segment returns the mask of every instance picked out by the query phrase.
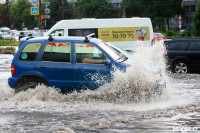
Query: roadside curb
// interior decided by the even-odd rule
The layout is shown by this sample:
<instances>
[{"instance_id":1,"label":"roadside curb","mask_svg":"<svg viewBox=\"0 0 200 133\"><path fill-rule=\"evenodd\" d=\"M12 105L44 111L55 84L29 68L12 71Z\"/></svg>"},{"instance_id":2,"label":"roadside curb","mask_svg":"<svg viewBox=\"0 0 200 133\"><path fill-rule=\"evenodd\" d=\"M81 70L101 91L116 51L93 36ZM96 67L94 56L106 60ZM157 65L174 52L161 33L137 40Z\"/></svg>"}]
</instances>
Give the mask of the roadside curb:
<instances>
[{"instance_id":1,"label":"roadside curb","mask_svg":"<svg viewBox=\"0 0 200 133\"><path fill-rule=\"evenodd\" d=\"M0 54L14 54L16 50L15 47L9 46L0 46Z\"/></svg>"}]
</instances>

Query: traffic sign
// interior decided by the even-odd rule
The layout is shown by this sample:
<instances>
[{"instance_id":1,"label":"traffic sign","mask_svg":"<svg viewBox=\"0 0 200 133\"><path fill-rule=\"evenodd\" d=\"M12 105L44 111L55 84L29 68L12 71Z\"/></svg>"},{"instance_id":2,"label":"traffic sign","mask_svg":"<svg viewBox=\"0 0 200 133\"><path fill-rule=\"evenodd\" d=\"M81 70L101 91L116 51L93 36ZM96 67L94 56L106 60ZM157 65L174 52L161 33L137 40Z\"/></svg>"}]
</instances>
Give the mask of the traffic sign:
<instances>
[{"instance_id":1,"label":"traffic sign","mask_svg":"<svg viewBox=\"0 0 200 133\"><path fill-rule=\"evenodd\" d=\"M50 19L50 15L44 15L44 19Z\"/></svg>"},{"instance_id":2,"label":"traffic sign","mask_svg":"<svg viewBox=\"0 0 200 133\"><path fill-rule=\"evenodd\" d=\"M45 8L44 10L44 14L48 14L46 15L50 14L50 9L49 8Z\"/></svg>"},{"instance_id":3,"label":"traffic sign","mask_svg":"<svg viewBox=\"0 0 200 133\"><path fill-rule=\"evenodd\" d=\"M47 8L49 6L50 2L42 2L45 6Z\"/></svg>"},{"instance_id":4,"label":"traffic sign","mask_svg":"<svg viewBox=\"0 0 200 133\"><path fill-rule=\"evenodd\" d=\"M31 3L34 7L39 6L39 0L32 0Z\"/></svg>"},{"instance_id":5,"label":"traffic sign","mask_svg":"<svg viewBox=\"0 0 200 133\"><path fill-rule=\"evenodd\" d=\"M32 7L30 8L31 10L31 15L39 15L39 7Z\"/></svg>"}]
</instances>

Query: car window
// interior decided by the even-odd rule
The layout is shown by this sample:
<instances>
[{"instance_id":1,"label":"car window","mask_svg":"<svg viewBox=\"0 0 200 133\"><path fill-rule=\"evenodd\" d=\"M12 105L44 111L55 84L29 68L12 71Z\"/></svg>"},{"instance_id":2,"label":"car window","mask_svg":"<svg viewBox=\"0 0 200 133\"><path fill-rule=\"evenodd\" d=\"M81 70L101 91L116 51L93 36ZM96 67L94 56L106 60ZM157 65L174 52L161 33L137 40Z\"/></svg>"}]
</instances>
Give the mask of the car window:
<instances>
[{"instance_id":1,"label":"car window","mask_svg":"<svg viewBox=\"0 0 200 133\"><path fill-rule=\"evenodd\" d=\"M93 64L104 64L105 60L109 59L103 54L103 52L96 47L90 44L77 43L75 44L76 50L76 63L80 63Z\"/></svg>"},{"instance_id":2,"label":"car window","mask_svg":"<svg viewBox=\"0 0 200 133\"><path fill-rule=\"evenodd\" d=\"M42 56L42 61L58 62L64 62L68 63L70 62L70 58L71 44L68 42L54 42L52 43L47 43Z\"/></svg>"},{"instance_id":3,"label":"car window","mask_svg":"<svg viewBox=\"0 0 200 133\"><path fill-rule=\"evenodd\" d=\"M55 36L64 36L64 29L61 29L53 31L50 35Z\"/></svg>"},{"instance_id":4,"label":"car window","mask_svg":"<svg viewBox=\"0 0 200 133\"><path fill-rule=\"evenodd\" d=\"M18 58L22 61L34 61L35 60L39 50L41 46L41 43L29 43L31 44L27 44L22 51L20 55L20 58Z\"/></svg>"},{"instance_id":5,"label":"car window","mask_svg":"<svg viewBox=\"0 0 200 133\"><path fill-rule=\"evenodd\" d=\"M196 51L200 51L200 42L190 42L189 49L189 50Z\"/></svg>"},{"instance_id":6,"label":"car window","mask_svg":"<svg viewBox=\"0 0 200 133\"><path fill-rule=\"evenodd\" d=\"M86 36L90 34L95 33L94 37L95 36L97 39L98 37L98 29L96 28L86 28L84 29L68 29L68 35L71 36Z\"/></svg>"},{"instance_id":7,"label":"car window","mask_svg":"<svg viewBox=\"0 0 200 133\"><path fill-rule=\"evenodd\" d=\"M185 42L169 42L168 45L168 49L171 50L185 50L187 47L187 43Z\"/></svg>"}]
</instances>

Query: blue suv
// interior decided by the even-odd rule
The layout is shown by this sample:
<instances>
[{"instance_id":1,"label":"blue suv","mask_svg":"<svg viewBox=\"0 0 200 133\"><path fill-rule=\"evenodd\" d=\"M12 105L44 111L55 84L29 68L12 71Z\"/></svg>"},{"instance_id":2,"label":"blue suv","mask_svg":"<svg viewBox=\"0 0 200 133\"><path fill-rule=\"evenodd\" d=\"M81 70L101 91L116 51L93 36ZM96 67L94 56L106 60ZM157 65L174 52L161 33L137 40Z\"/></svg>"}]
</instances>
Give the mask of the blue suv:
<instances>
[{"instance_id":1,"label":"blue suv","mask_svg":"<svg viewBox=\"0 0 200 133\"><path fill-rule=\"evenodd\" d=\"M45 84L43 85L59 88L62 90L70 90L77 89L75 90L88 89L95 89L100 86L106 83L111 82L112 76L112 71L114 71L114 67L120 70L125 71L130 65L126 62L128 62L128 58L122 54L120 54L110 47L105 43L101 40L95 38L81 37L58 37L54 38L50 37L33 38L22 38L20 41L20 45L18 50L13 59L11 66L11 70L12 76L8 79L8 83L11 88L15 88L16 93L17 92L31 88L35 88L39 84Z\"/></svg>"}]
</instances>

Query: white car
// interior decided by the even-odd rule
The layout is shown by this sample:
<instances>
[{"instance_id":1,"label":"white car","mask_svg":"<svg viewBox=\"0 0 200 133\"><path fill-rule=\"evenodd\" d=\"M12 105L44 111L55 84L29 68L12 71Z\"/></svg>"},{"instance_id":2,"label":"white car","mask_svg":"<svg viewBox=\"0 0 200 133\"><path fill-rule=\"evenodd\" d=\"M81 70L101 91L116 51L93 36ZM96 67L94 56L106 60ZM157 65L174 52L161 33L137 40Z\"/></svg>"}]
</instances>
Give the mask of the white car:
<instances>
[{"instance_id":1,"label":"white car","mask_svg":"<svg viewBox=\"0 0 200 133\"><path fill-rule=\"evenodd\" d=\"M20 32L15 32L17 33L12 34L12 40L19 41L19 36Z\"/></svg>"},{"instance_id":2,"label":"white car","mask_svg":"<svg viewBox=\"0 0 200 133\"><path fill-rule=\"evenodd\" d=\"M9 33L7 32L2 32L2 37L1 35L2 39L7 40L11 40L11 37Z\"/></svg>"}]
</instances>

